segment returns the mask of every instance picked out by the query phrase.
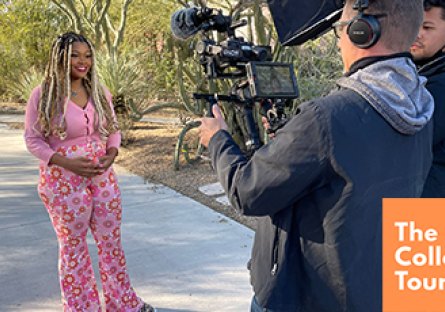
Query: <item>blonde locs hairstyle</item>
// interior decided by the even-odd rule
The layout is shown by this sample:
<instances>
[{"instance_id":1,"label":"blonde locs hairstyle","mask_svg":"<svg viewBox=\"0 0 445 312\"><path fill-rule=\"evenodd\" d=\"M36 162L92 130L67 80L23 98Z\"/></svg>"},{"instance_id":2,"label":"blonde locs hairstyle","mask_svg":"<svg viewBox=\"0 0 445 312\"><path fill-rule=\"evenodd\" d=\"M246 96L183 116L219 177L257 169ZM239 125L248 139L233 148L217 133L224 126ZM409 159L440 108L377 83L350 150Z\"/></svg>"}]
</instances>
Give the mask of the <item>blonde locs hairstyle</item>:
<instances>
[{"instance_id":1,"label":"blonde locs hairstyle","mask_svg":"<svg viewBox=\"0 0 445 312\"><path fill-rule=\"evenodd\" d=\"M83 80L83 84L94 104L96 111L94 119L94 126L102 135L103 141L106 141L108 135L116 132L118 128L117 124L114 119L113 112L107 99L107 95L104 88L99 81L96 69L94 48L89 40L83 36L72 32L68 32L58 37L55 41L50 52L49 59L45 73L44 79L41 85L41 95L38 105L38 118L35 125L39 125L42 133L47 137L50 135L57 135L63 141L66 137L66 113L71 94L71 60L72 46L74 42L79 42L86 43L90 48L92 55L92 65L87 75Z\"/></svg>"}]
</instances>

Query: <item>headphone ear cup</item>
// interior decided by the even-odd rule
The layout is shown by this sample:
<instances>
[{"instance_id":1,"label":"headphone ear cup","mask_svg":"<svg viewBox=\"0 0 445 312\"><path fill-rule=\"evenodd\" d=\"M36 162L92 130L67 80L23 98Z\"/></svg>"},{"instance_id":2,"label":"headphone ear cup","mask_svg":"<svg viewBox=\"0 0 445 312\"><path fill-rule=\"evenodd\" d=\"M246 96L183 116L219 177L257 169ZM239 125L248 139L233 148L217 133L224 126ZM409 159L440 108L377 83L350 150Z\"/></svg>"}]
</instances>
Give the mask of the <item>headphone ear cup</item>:
<instances>
[{"instance_id":1,"label":"headphone ear cup","mask_svg":"<svg viewBox=\"0 0 445 312\"><path fill-rule=\"evenodd\" d=\"M365 15L359 16L355 19L349 24L347 29L347 33L352 43L356 46L360 48L365 49L369 48L376 44L381 35L381 29L380 24L377 19L373 16L364 14Z\"/></svg>"}]
</instances>

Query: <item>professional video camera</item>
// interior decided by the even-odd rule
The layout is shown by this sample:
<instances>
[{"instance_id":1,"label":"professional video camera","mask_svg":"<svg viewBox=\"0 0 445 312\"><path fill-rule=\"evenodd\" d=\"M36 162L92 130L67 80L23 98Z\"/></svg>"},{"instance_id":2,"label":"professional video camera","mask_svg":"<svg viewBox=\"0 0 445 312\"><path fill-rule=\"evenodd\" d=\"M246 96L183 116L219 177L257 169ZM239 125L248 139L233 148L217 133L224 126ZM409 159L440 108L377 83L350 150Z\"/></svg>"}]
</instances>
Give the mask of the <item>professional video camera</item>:
<instances>
[{"instance_id":1,"label":"professional video camera","mask_svg":"<svg viewBox=\"0 0 445 312\"><path fill-rule=\"evenodd\" d=\"M260 112L269 119L272 128L267 132L272 133L284 125L287 120L284 107L289 104L289 100L297 98L299 94L294 71L293 64L287 63L272 63L271 46L257 46L241 37L236 37L235 30L247 24L246 20L232 21L231 17L225 16L219 11L208 8L193 8L177 12L172 17L172 31L175 36L183 39L200 32L201 38L195 47L199 57L199 62L203 66L206 79L242 79L234 83L227 95L193 93L194 100L204 99L207 103L207 115L211 117L212 105L220 101L226 101L233 104L242 121L241 126L245 143L245 153L249 158L262 144L253 114L253 109L257 101L260 105ZM208 34L212 30L226 35L224 40L219 42L211 39Z\"/></svg>"}]
</instances>

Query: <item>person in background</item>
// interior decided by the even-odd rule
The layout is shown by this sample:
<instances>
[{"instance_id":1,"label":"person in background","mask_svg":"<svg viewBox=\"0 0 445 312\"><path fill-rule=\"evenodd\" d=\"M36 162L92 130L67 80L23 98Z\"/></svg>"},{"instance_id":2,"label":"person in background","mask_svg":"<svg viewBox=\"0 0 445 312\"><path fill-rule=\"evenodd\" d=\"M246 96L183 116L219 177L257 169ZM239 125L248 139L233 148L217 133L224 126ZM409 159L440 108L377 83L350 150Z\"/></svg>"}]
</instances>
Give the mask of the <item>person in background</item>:
<instances>
[{"instance_id":1,"label":"person in background","mask_svg":"<svg viewBox=\"0 0 445 312\"><path fill-rule=\"evenodd\" d=\"M419 75L426 77L427 81L426 87L433 97L435 104L435 110L433 116L433 163L428 176L423 192L422 197L427 198L445 198L445 96L445 55L444 51L445 43L445 1L441 0L424 0L424 20L416 40L410 50L418 69Z\"/></svg>"},{"instance_id":2,"label":"person in background","mask_svg":"<svg viewBox=\"0 0 445 312\"><path fill-rule=\"evenodd\" d=\"M25 139L28 150L40 160L40 178L38 184L38 192L50 216L59 244L59 271L63 310L67 312L101 312L101 305L86 240L89 228L95 239L99 253L99 267L107 312L152 312L157 310L139 299L131 286L121 242L121 222L122 214L121 195L112 165L117 155L121 140L114 114L110 93L101 84L96 73L94 49L89 40L81 35L70 32L57 37L52 47L43 83L33 90L27 106L25 120Z\"/></svg>"}]
</instances>

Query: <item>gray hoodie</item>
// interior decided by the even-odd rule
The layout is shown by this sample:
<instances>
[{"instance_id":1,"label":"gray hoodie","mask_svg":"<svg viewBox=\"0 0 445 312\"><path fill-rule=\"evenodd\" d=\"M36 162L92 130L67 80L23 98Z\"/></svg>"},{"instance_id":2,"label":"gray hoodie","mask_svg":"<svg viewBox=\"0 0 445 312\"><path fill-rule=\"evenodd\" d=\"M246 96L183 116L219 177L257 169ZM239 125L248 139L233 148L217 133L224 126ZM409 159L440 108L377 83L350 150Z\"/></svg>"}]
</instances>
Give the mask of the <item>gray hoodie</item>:
<instances>
[{"instance_id":1,"label":"gray hoodie","mask_svg":"<svg viewBox=\"0 0 445 312\"><path fill-rule=\"evenodd\" d=\"M251 282L260 306L276 311L295 312L343 312L348 311L371 312L382 311L382 198L411 198L420 196L431 164L432 123L428 123L433 110L433 103L408 56L392 56L361 60L349 77L340 78L339 84L343 87L329 95L300 105L298 113L278 132L274 140L257 151L250 161L246 159L228 132L219 130L210 140L209 151L212 163L233 207L245 215L258 216L258 226L252 251Z\"/></svg>"},{"instance_id":2,"label":"gray hoodie","mask_svg":"<svg viewBox=\"0 0 445 312\"><path fill-rule=\"evenodd\" d=\"M425 87L426 82L426 78L418 76L416 68L413 62L409 59L399 57L377 62L358 71L348 77L342 77L336 83L341 87L353 90L360 94L394 129L401 133L410 135L419 132L428 122L432 117L434 109L434 102L432 97Z\"/></svg>"}]
</instances>

